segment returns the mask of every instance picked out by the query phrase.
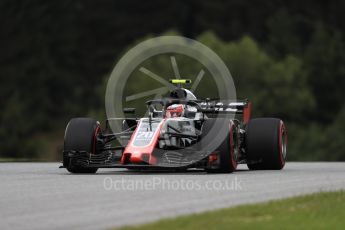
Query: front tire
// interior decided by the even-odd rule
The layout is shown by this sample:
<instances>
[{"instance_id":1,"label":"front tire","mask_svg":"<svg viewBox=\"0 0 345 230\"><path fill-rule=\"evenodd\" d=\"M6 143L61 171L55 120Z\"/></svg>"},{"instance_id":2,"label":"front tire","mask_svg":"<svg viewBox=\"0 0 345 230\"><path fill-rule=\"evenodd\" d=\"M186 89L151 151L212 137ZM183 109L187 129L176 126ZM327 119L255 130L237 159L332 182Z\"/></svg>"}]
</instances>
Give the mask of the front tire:
<instances>
[{"instance_id":1,"label":"front tire","mask_svg":"<svg viewBox=\"0 0 345 230\"><path fill-rule=\"evenodd\" d=\"M81 151L95 154L97 150L96 149L96 137L100 130L100 126L98 122L94 119L90 118L72 118L68 124L65 131L64 144L63 166L71 173L95 173L99 168L90 168L85 166L81 166L77 164L77 159L70 158L68 155L68 151Z\"/></svg>"},{"instance_id":2,"label":"front tire","mask_svg":"<svg viewBox=\"0 0 345 230\"><path fill-rule=\"evenodd\" d=\"M257 118L249 121L246 128L246 143L247 165L250 170L279 170L283 168L285 164L286 156L287 134L285 126L282 120L274 118Z\"/></svg>"}]
</instances>

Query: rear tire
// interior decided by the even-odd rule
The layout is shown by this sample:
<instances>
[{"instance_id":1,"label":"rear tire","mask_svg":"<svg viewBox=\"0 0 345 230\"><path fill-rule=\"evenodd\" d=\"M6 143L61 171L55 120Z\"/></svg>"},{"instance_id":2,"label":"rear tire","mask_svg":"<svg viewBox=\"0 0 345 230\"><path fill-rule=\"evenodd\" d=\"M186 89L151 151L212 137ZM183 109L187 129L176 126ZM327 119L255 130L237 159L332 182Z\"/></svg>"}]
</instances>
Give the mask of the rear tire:
<instances>
[{"instance_id":1,"label":"rear tire","mask_svg":"<svg viewBox=\"0 0 345 230\"><path fill-rule=\"evenodd\" d=\"M257 118L249 121L246 128L246 141L247 165L250 170L279 170L283 168L285 164L286 156L287 135L286 131L285 126L282 120L274 118Z\"/></svg>"},{"instance_id":2,"label":"rear tire","mask_svg":"<svg viewBox=\"0 0 345 230\"><path fill-rule=\"evenodd\" d=\"M237 163L235 155L236 143L236 127L234 123L230 120L226 120L218 118L219 119L209 119L205 121L202 128L202 132L201 139L208 134L211 129L215 126L217 130L224 134L221 135L223 140L218 148L213 151L218 153L219 163L219 168L206 168L207 173L230 173L236 170L237 166Z\"/></svg>"},{"instance_id":3,"label":"rear tire","mask_svg":"<svg viewBox=\"0 0 345 230\"><path fill-rule=\"evenodd\" d=\"M77 151L83 151L95 154L96 152L96 136L100 131L100 126L98 122L94 119L90 118L72 118L68 124L65 131L64 146L63 165L69 172L74 173L95 173L99 168L90 168L83 166L78 165L76 161L78 159L73 159L69 157L66 152L70 150Z\"/></svg>"}]
</instances>

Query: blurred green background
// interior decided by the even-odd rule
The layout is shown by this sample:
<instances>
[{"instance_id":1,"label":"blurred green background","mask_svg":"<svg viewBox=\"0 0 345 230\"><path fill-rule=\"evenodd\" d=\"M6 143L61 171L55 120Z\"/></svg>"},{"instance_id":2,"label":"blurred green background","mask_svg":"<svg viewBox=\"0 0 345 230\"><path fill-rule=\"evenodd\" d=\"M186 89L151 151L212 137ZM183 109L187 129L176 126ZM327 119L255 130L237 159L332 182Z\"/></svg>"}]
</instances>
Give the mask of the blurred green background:
<instances>
[{"instance_id":1,"label":"blurred green background","mask_svg":"<svg viewBox=\"0 0 345 230\"><path fill-rule=\"evenodd\" d=\"M167 34L177 34L198 40L216 52L227 65L235 81L238 98L248 98L254 102L254 116L275 116L286 120L289 138L288 160L317 160L338 161L345 160L345 99L345 1L280 1L264 0L260 1L238 0L178 0L166 1L102 0L98 1L86 0L1 0L0 8L0 159L58 160L62 149L64 129L69 119L76 116L93 116L104 119L104 96L106 83L113 67L125 52L139 42L151 37ZM165 70L171 71L170 61L156 60L159 64L158 73L165 75ZM184 73L195 73L194 67L184 65ZM203 88L201 83L200 93L207 92L207 83Z\"/></svg>"}]
</instances>

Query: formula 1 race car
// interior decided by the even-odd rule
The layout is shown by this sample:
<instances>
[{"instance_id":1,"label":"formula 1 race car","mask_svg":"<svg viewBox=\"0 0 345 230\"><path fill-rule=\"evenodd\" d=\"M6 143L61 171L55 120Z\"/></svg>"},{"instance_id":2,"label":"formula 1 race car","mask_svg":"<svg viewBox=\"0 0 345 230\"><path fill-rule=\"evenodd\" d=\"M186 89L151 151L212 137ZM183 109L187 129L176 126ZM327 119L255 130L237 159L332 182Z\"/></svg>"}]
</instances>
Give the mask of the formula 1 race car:
<instances>
[{"instance_id":1,"label":"formula 1 race car","mask_svg":"<svg viewBox=\"0 0 345 230\"><path fill-rule=\"evenodd\" d=\"M275 118L262 118L250 119L251 104L248 100L238 101L230 101L215 99L197 99L193 93L187 89L181 87L182 83L190 82L190 80L179 80L170 80L171 83L178 83L179 87L172 90L169 97L165 98L147 101L148 116L141 118L111 118L106 121L106 126L102 129L99 122L91 118L74 118L69 121L65 131L63 157L63 167L72 173L94 173L100 168L122 168L142 170L146 169L155 170L186 170L191 168L204 169L208 172L230 173L236 170L237 164L246 164L250 170L279 170L284 167L287 153L287 132L282 120ZM114 120L121 121L121 132L113 132L109 125ZM135 113L135 108L126 108L123 113Z\"/></svg>"}]
</instances>

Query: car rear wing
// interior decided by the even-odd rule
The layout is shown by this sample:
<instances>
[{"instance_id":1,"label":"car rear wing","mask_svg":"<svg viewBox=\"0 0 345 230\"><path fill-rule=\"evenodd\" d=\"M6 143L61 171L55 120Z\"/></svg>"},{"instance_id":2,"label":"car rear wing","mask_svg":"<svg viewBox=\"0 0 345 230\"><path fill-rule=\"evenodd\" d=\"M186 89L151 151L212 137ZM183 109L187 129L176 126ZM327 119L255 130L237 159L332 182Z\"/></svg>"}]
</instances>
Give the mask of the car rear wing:
<instances>
[{"instance_id":1,"label":"car rear wing","mask_svg":"<svg viewBox=\"0 0 345 230\"><path fill-rule=\"evenodd\" d=\"M247 100L231 101L219 101L215 100L213 101L205 101L200 103L201 111L202 112L206 114L241 114L242 116L243 123L247 123L250 119L251 115L251 111L252 103Z\"/></svg>"},{"instance_id":2,"label":"car rear wing","mask_svg":"<svg viewBox=\"0 0 345 230\"><path fill-rule=\"evenodd\" d=\"M242 116L243 123L247 123L250 120L252 103L247 100L238 100L234 101L228 100L210 99L200 100L190 100L176 99L167 98L163 99L157 99L148 101L145 103L149 106L156 104L161 104L164 108L164 109L173 104L184 104L196 107L199 112L206 114L241 114Z\"/></svg>"}]
</instances>

